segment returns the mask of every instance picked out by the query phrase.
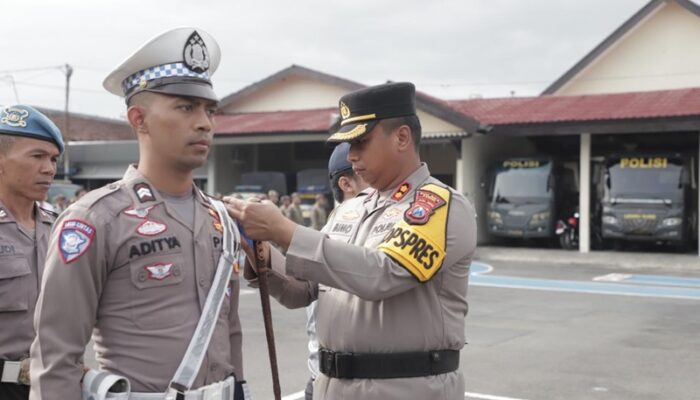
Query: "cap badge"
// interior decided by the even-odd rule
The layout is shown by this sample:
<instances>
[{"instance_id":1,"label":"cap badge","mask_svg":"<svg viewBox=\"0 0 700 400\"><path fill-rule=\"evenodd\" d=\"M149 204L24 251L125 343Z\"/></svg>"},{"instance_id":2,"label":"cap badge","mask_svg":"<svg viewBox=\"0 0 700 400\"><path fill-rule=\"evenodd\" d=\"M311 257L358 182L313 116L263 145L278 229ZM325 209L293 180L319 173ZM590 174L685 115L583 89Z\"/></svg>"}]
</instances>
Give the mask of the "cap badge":
<instances>
[{"instance_id":1,"label":"cap badge","mask_svg":"<svg viewBox=\"0 0 700 400\"><path fill-rule=\"evenodd\" d=\"M25 120L29 115L29 111L21 109L9 107L2 110L3 112L3 116L0 120L0 124L1 123L14 127L19 127L23 128L27 126L27 122Z\"/></svg>"},{"instance_id":2,"label":"cap badge","mask_svg":"<svg viewBox=\"0 0 700 400\"><path fill-rule=\"evenodd\" d=\"M205 72L209 69L210 59L208 51L204 42L198 33L194 31L187 40L183 52L183 56L186 66L193 71L199 73Z\"/></svg>"},{"instance_id":3,"label":"cap badge","mask_svg":"<svg viewBox=\"0 0 700 400\"><path fill-rule=\"evenodd\" d=\"M346 119L351 116L351 112L349 108L344 102L340 102L340 112L342 119Z\"/></svg>"}]
</instances>

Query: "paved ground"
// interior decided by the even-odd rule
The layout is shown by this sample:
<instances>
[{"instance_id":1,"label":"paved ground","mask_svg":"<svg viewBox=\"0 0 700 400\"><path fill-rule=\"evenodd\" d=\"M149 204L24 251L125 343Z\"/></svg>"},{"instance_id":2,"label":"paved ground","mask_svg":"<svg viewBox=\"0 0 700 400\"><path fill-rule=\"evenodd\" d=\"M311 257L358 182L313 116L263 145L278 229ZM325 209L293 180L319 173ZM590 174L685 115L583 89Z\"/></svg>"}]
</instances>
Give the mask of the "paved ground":
<instances>
[{"instance_id":1,"label":"paved ground","mask_svg":"<svg viewBox=\"0 0 700 400\"><path fill-rule=\"evenodd\" d=\"M465 399L510 400L563 399L700 399L700 334L700 257L654 254L593 253L592 257L572 252L544 250L481 248L473 270L469 294L470 312L466 322L468 344L462 352L462 367L467 383ZM273 302L273 311L281 378L282 393L285 400L301 399L308 374L306 366L305 310L285 310ZM244 327L244 346L245 372L256 400L273 398L258 293L246 290L241 297L240 311Z\"/></svg>"}]
</instances>

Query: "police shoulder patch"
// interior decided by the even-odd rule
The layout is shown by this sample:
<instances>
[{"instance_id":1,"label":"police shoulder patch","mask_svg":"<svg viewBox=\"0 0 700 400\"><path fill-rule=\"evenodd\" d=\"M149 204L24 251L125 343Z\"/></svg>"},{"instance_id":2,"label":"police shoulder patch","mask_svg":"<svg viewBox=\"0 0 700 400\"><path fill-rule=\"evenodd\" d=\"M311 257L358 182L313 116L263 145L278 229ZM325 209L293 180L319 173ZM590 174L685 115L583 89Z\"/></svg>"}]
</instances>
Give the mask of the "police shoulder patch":
<instances>
[{"instance_id":1,"label":"police shoulder patch","mask_svg":"<svg viewBox=\"0 0 700 400\"><path fill-rule=\"evenodd\" d=\"M68 264L76 260L86 252L92 244L96 230L92 225L84 221L76 219L64 221L61 230L58 244L60 253L64 263Z\"/></svg>"},{"instance_id":2,"label":"police shoulder patch","mask_svg":"<svg viewBox=\"0 0 700 400\"><path fill-rule=\"evenodd\" d=\"M442 266L446 252L446 241L449 206L452 194L450 190L435 184L427 184L417 190L413 201L404 214L404 218L395 224L378 246L378 249L392 258L421 282L425 282L431 279Z\"/></svg>"}]
</instances>

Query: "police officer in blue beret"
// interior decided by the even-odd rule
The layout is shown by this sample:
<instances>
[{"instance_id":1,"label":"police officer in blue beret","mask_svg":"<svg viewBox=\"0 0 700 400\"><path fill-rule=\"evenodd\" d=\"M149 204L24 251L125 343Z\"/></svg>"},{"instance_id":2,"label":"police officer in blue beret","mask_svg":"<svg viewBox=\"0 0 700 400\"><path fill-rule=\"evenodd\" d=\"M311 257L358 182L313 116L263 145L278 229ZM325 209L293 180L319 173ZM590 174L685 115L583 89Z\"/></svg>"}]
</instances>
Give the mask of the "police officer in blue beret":
<instances>
[{"instance_id":1,"label":"police officer in blue beret","mask_svg":"<svg viewBox=\"0 0 700 400\"><path fill-rule=\"evenodd\" d=\"M55 217L53 213L39 207L38 202L44 200L56 172L56 161L65 148L60 130L44 115L30 106L16 105L0 109L0 328L0 400L27 399L29 392L27 374L29 350L34 336L33 316L46 256L50 230Z\"/></svg>"},{"instance_id":2,"label":"police officer in blue beret","mask_svg":"<svg viewBox=\"0 0 700 400\"><path fill-rule=\"evenodd\" d=\"M346 201L357 196L365 196L368 192L363 192L368 186L364 180L352 170L352 164L348 159L348 155L350 147L349 143L342 143L336 146L330 157L328 165L329 177L332 191L336 204L340 205ZM308 366L311 375L305 390L305 400L312 400L313 396L313 384L319 373L319 362L318 355L319 345L316 332L316 310L317 302L313 301L307 308L307 333L309 338L308 347L309 351Z\"/></svg>"}]
</instances>

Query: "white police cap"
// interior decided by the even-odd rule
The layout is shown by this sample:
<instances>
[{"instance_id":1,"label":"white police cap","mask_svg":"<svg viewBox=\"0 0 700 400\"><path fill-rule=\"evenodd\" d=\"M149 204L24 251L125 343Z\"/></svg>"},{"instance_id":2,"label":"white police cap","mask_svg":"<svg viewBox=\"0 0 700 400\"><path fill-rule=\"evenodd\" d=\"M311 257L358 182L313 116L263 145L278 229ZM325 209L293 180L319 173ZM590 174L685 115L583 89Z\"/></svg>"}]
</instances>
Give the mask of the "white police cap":
<instances>
[{"instance_id":1,"label":"white police cap","mask_svg":"<svg viewBox=\"0 0 700 400\"><path fill-rule=\"evenodd\" d=\"M218 67L221 54L219 46L212 36L200 29L192 28L177 28L165 32L150 40L107 76L103 83L104 88L113 94L124 97L127 101L132 96L143 91L148 91L172 95L195 97L219 101L212 88L211 77Z\"/></svg>"}]
</instances>

